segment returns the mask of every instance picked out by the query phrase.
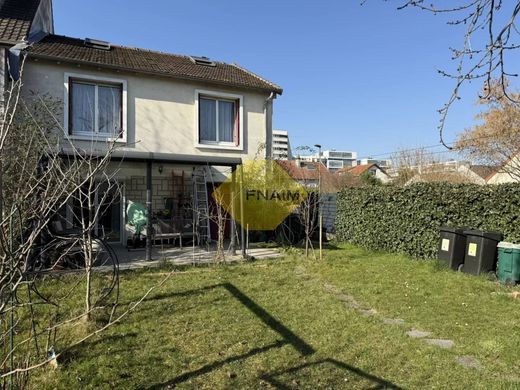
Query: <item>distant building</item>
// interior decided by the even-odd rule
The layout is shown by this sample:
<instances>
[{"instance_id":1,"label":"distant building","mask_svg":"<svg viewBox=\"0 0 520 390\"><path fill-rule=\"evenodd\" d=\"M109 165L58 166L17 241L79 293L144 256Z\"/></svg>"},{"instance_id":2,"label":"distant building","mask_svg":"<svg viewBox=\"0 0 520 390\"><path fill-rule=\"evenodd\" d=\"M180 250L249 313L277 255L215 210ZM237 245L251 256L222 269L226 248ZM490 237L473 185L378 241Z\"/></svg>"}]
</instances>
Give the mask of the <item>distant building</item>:
<instances>
[{"instance_id":1,"label":"distant building","mask_svg":"<svg viewBox=\"0 0 520 390\"><path fill-rule=\"evenodd\" d=\"M365 158L357 160L357 165L366 165L375 164L379 166L379 167L383 169L387 169L391 167L392 164L390 159L375 159L368 157L370 158Z\"/></svg>"},{"instance_id":2,"label":"distant building","mask_svg":"<svg viewBox=\"0 0 520 390\"><path fill-rule=\"evenodd\" d=\"M344 168L349 168L353 167L357 165L357 152L349 151L324 150L321 155L321 161L326 167L329 171L334 172ZM318 153L313 153L315 154L304 156L299 156L300 159L304 161L317 162L320 160Z\"/></svg>"},{"instance_id":3,"label":"distant building","mask_svg":"<svg viewBox=\"0 0 520 390\"><path fill-rule=\"evenodd\" d=\"M330 171L336 171L343 168L348 167L353 167L357 165L357 152L347 151L326 150L322 154L322 158L323 162Z\"/></svg>"},{"instance_id":4,"label":"distant building","mask_svg":"<svg viewBox=\"0 0 520 390\"><path fill-rule=\"evenodd\" d=\"M292 155L288 133L288 131L282 130L273 130L272 149L272 158L276 160L288 160L292 159Z\"/></svg>"}]
</instances>

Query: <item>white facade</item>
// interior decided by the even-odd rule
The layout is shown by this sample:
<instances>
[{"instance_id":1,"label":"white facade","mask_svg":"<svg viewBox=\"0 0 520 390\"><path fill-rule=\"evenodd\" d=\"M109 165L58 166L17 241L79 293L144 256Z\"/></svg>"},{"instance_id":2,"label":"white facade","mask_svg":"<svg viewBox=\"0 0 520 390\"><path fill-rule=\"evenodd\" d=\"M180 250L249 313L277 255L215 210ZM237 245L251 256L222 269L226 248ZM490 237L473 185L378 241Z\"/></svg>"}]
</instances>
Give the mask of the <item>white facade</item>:
<instances>
[{"instance_id":1,"label":"white facade","mask_svg":"<svg viewBox=\"0 0 520 390\"><path fill-rule=\"evenodd\" d=\"M517 155L509 161L499 169L493 174L488 177L487 182L489 184L499 184L519 182L520 180L520 157Z\"/></svg>"},{"instance_id":2,"label":"white facade","mask_svg":"<svg viewBox=\"0 0 520 390\"><path fill-rule=\"evenodd\" d=\"M390 178L387 173L383 170L376 164L374 164L369 168L365 171L372 175L377 179L386 184L390 181Z\"/></svg>"},{"instance_id":3,"label":"white facade","mask_svg":"<svg viewBox=\"0 0 520 390\"><path fill-rule=\"evenodd\" d=\"M236 157L247 159L254 158L259 150L266 142L266 125L270 123L270 112L263 109L269 94L246 90L240 90L228 87L217 87L207 84L155 77L127 72L119 72L83 66L79 68L74 65L41 60L35 61L30 58L25 62L24 77L24 87L38 94L43 94L63 102L64 115L59 118L63 129L63 136L67 136L68 108L67 104L69 80L74 77L91 81L116 80L123 85L123 113L124 137L118 150L122 152L140 152L163 153L181 156L207 156ZM240 102L240 135L238 144L213 143L202 143L198 138L198 110L199 96L232 97ZM107 143L90 135L87 140L79 135L71 135L79 148L88 149L94 145L100 149Z\"/></svg>"},{"instance_id":4,"label":"white facade","mask_svg":"<svg viewBox=\"0 0 520 390\"><path fill-rule=\"evenodd\" d=\"M268 153L262 146L270 143L271 105L268 92L163 77L153 76L131 72L111 70L50 60L34 59L29 57L25 63L23 76L25 92L30 99L32 95L45 96L62 105L62 114L57 117L57 132L65 152L73 145L81 150L104 153L109 144L107 134L100 132L97 125L94 132L88 133L69 132L71 85L76 80L89 85L120 85L121 101L121 134L114 157L123 157L111 165L122 188L122 194L114 201L102 227L111 241L125 243L132 235L127 224L125 211L129 201L146 204L146 163L138 161L145 159L152 160L152 214L164 212L173 198L176 203L179 196L189 197L192 189L192 175L196 166L190 161L206 161L215 168L211 181L220 182L226 179L230 169L214 163L224 159L247 160L256 158L259 152ZM237 102L237 114L239 125L237 129L237 142L207 142L199 138L199 107L201 99L218 99ZM169 163L165 160L186 161L178 164ZM73 222L67 210L67 224ZM180 206L174 210L178 214L183 212ZM100 87L95 87L96 100L98 95ZM96 107L95 114L96 118L101 115Z\"/></svg>"},{"instance_id":5,"label":"white facade","mask_svg":"<svg viewBox=\"0 0 520 390\"><path fill-rule=\"evenodd\" d=\"M359 165L363 165L376 164L381 168L386 169L390 168L392 164L390 159L375 159L368 157L370 158L364 158L357 161L358 166Z\"/></svg>"},{"instance_id":6,"label":"white facade","mask_svg":"<svg viewBox=\"0 0 520 390\"><path fill-rule=\"evenodd\" d=\"M273 133L272 142L272 158L278 160L288 160L292 159L291 148L289 138L288 131L284 130L273 130L272 135Z\"/></svg>"},{"instance_id":7,"label":"white facade","mask_svg":"<svg viewBox=\"0 0 520 390\"><path fill-rule=\"evenodd\" d=\"M330 172L335 172L343 168L349 168L357 166L357 152L349 151L326 150L321 153L321 161L327 168ZM320 159L317 152L316 154L298 156L298 158L304 161L318 162Z\"/></svg>"}]
</instances>

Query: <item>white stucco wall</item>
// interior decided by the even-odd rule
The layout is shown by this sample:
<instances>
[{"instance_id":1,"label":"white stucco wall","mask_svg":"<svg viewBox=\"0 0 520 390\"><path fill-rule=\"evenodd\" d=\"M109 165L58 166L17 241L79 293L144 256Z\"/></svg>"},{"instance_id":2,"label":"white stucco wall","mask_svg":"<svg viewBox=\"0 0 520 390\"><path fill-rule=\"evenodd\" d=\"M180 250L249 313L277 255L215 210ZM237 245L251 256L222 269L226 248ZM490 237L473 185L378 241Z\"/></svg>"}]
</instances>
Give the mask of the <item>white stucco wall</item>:
<instances>
[{"instance_id":1,"label":"white stucco wall","mask_svg":"<svg viewBox=\"0 0 520 390\"><path fill-rule=\"evenodd\" d=\"M222 87L202 83L188 82L167 78L150 76L134 73L110 71L66 64L29 59L25 65L23 79L24 89L46 94L63 101L65 92L64 79L66 73L71 73L127 80L127 143L121 149L143 152L168 153L179 155L191 155L254 158L260 145L266 143L266 122L265 103L268 93ZM197 136L196 132L197 118L195 99L197 89L241 95L243 107L243 136L241 140L241 150L232 150L210 149L197 147ZM81 148L89 148L90 142L76 141ZM63 124L63 115L60 115L61 126ZM104 143L99 143L95 148L102 147Z\"/></svg>"},{"instance_id":2,"label":"white stucco wall","mask_svg":"<svg viewBox=\"0 0 520 390\"><path fill-rule=\"evenodd\" d=\"M516 156L510 161L502 168L488 179L488 184L499 184L510 183L519 181L518 176L519 178L520 166L520 157Z\"/></svg>"},{"instance_id":3,"label":"white stucco wall","mask_svg":"<svg viewBox=\"0 0 520 390\"><path fill-rule=\"evenodd\" d=\"M497 172L489 179L487 183L490 184L502 184L509 183L518 182L518 179L517 179L509 173L505 172Z\"/></svg>"},{"instance_id":4,"label":"white stucco wall","mask_svg":"<svg viewBox=\"0 0 520 390\"><path fill-rule=\"evenodd\" d=\"M374 172L375 177L380 180L381 180L382 183L388 183L390 179L389 176L380 169L376 167L374 167L369 170L372 172Z\"/></svg>"}]
</instances>

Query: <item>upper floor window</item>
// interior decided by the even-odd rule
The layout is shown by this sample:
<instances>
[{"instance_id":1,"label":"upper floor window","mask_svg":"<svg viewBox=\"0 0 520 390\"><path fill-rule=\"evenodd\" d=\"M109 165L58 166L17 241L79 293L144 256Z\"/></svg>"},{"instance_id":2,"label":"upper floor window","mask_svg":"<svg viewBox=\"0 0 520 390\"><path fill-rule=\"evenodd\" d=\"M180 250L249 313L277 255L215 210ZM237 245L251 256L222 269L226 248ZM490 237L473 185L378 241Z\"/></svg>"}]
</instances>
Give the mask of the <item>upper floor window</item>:
<instances>
[{"instance_id":1,"label":"upper floor window","mask_svg":"<svg viewBox=\"0 0 520 390\"><path fill-rule=\"evenodd\" d=\"M227 94L217 95L216 93L206 92L197 94L198 112L198 146L233 148L237 148L240 146L241 130L241 96Z\"/></svg>"},{"instance_id":2,"label":"upper floor window","mask_svg":"<svg viewBox=\"0 0 520 390\"><path fill-rule=\"evenodd\" d=\"M126 123L126 82L122 80L116 80L104 78L94 78L75 75L66 75L66 97L67 103L66 110L66 124L68 134L79 138L90 139L94 138L126 140L125 127Z\"/></svg>"}]
</instances>

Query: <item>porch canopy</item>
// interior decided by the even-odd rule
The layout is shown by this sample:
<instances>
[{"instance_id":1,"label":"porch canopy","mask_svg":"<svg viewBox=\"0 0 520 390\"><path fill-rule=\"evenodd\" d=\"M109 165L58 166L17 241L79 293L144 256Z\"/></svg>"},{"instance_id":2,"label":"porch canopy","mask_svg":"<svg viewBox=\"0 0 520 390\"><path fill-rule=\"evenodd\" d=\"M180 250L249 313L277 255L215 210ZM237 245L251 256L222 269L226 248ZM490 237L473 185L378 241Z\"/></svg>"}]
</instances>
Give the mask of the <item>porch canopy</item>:
<instances>
[{"instance_id":1,"label":"porch canopy","mask_svg":"<svg viewBox=\"0 0 520 390\"><path fill-rule=\"evenodd\" d=\"M209 166L213 166L230 167L234 171L238 165L242 164L242 157L233 157L198 155L179 154L121 150L115 150L111 152L110 159L112 161L142 162L146 163L146 204L149 216L153 214L152 205L152 163L164 163ZM60 152L60 156L65 159L70 158L74 158L81 154L84 157L91 158L102 157L106 155L107 150L98 150L92 149L88 151L79 149L73 150L75 151L64 149ZM151 260L152 248L152 217L148 218L146 241L146 260ZM245 235L243 227L241 227L241 251L245 255L244 235ZM236 225L232 222L233 231ZM234 234L232 234L232 239L234 242Z\"/></svg>"},{"instance_id":2,"label":"porch canopy","mask_svg":"<svg viewBox=\"0 0 520 390\"><path fill-rule=\"evenodd\" d=\"M234 168L242 163L242 158L238 157L209 156L201 155L202 156L194 155L163 153L159 153L138 151L118 150L117 149L111 152L111 161L155 162L174 163L180 164L226 166ZM74 151L65 149L59 154L63 157L73 157L78 154L86 156L97 157L103 157L108 152L105 150L100 150L82 151L79 149Z\"/></svg>"}]
</instances>

